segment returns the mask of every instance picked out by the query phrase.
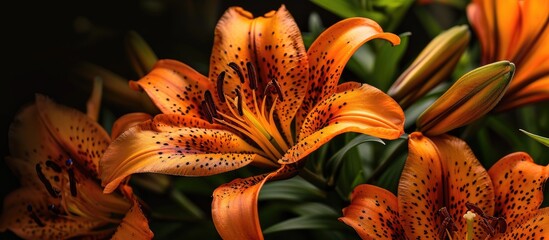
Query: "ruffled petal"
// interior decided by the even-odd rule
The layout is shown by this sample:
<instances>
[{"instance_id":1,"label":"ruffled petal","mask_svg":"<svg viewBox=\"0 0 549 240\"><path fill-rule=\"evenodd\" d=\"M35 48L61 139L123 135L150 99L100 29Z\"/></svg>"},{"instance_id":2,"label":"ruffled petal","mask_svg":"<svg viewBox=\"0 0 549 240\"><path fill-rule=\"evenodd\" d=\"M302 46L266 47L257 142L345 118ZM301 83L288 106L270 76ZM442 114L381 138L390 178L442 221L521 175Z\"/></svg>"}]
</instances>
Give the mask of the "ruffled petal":
<instances>
[{"instance_id":1,"label":"ruffled petal","mask_svg":"<svg viewBox=\"0 0 549 240\"><path fill-rule=\"evenodd\" d=\"M398 199L399 213L404 230L409 239L438 239L438 233L442 219L439 215L439 211L444 205L444 186L441 159L436 147L430 139L424 136L419 132L410 133L408 142L409 152L400 180L398 188Z\"/></svg>"},{"instance_id":2,"label":"ruffled petal","mask_svg":"<svg viewBox=\"0 0 549 240\"><path fill-rule=\"evenodd\" d=\"M394 139L399 137L403 133L404 115L402 110L398 104L386 94L375 88L366 84L350 83L344 85L340 88L341 92L336 93L321 102L313 109L303 124L299 134L298 143L288 150L279 163L284 164L296 162L321 146L339 134L346 132L357 132L387 139Z\"/></svg>"},{"instance_id":3,"label":"ruffled petal","mask_svg":"<svg viewBox=\"0 0 549 240\"><path fill-rule=\"evenodd\" d=\"M148 172L188 176L206 176L233 170L245 166L253 161L261 161L265 159L258 154L261 152L236 135L229 131L220 129L218 125L210 124L204 120L174 114L172 115L159 115L152 120L140 124L128 130L121 135L112 143L101 161L102 179L105 186L105 192L112 192L121 181L130 174Z\"/></svg>"},{"instance_id":4,"label":"ruffled petal","mask_svg":"<svg viewBox=\"0 0 549 240\"><path fill-rule=\"evenodd\" d=\"M36 95L36 105L42 121L50 132L53 137L65 152L67 152L79 168L85 169L85 171L93 177L98 178L98 164L100 158L110 143L110 137L106 131L97 123L84 114L74 109L54 103L53 101L46 97L41 95Z\"/></svg>"},{"instance_id":5,"label":"ruffled petal","mask_svg":"<svg viewBox=\"0 0 549 240\"><path fill-rule=\"evenodd\" d=\"M194 117L198 117L203 116L201 110L201 102L204 98L204 93L206 90L213 89L213 87L209 80L204 76L185 64L175 60L164 59L158 61L150 72L142 78L136 82L130 82L130 86L136 90L143 89L159 109L166 114L177 114L186 115Z\"/></svg>"},{"instance_id":6,"label":"ruffled petal","mask_svg":"<svg viewBox=\"0 0 549 240\"><path fill-rule=\"evenodd\" d=\"M380 38L388 41L394 45L400 44L400 38L392 33L384 33L380 26L373 20L365 18L350 18L341 21L333 25L324 31L313 43L308 50L309 68L309 76L310 80L307 95L304 100L302 107L298 113L297 118L297 127L299 128L302 123L318 101L335 93L337 84L345 66L349 59L360 46L373 39Z\"/></svg>"},{"instance_id":7,"label":"ruffled petal","mask_svg":"<svg viewBox=\"0 0 549 240\"><path fill-rule=\"evenodd\" d=\"M543 201L543 187L549 176L549 166L543 166L536 164L528 154L521 152L506 155L490 168L489 173L494 185L496 202L495 211L496 216L504 217L511 228L522 220L522 218L527 217L533 212L538 210Z\"/></svg>"},{"instance_id":8,"label":"ruffled petal","mask_svg":"<svg viewBox=\"0 0 549 240\"><path fill-rule=\"evenodd\" d=\"M363 239L406 239L403 231L398 213L398 202L396 196L387 190L371 185L364 184L356 187L351 194L351 204L347 207L343 209L343 216L339 220L354 228L358 235Z\"/></svg>"},{"instance_id":9,"label":"ruffled petal","mask_svg":"<svg viewBox=\"0 0 549 240\"><path fill-rule=\"evenodd\" d=\"M283 178L287 178L295 174L297 170L294 165L284 165L279 169L272 173L252 177L244 179L236 179L217 188L213 193L212 212L213 221L218 232L223 239L246 239L250 240L259 239L263 239L261 228L258 215L258 194L265 182L276 179Z\"/></svg>"},{"instance_id":10,"label":"ruffled petal","mask_svg":"<svg viewBox=\"0 0 549 240\"><path fill-rule=\"evenodd\" d=\"M435 144L441 157L445 185L445 205L454 220L459 232L465 235L466 229L466 221L463 220L463 216L468 210L465 204L468 202L473 204L480 208L486 215L491 216L494 214L494 190L488 173L476 158L469 146L461 139L447 135L431 138ZM474 231L475 235L472 239L486 239L486 234L479 225L474 224Z\"/></svg>"}]
</instances>

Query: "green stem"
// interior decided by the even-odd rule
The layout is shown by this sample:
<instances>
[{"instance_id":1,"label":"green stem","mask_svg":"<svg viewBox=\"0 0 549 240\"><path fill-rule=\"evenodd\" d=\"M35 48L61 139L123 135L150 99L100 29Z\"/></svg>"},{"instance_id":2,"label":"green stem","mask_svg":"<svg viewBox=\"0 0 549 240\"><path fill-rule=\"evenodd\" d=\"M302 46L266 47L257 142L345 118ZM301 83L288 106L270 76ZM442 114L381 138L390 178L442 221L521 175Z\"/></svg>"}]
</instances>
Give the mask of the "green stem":
<instances>
[{"instance_id":1,"label":"green stem","mask_svg":"<svg viewBox=\"0 0 549 240\"><path fill-rule=\"evenodd\" d=\"M193 203L180 191L176 189L172 189L170 192L170 197L183 208L186 210L196 219L202 220L205 219L205 215L203 211Z\"/></svg>"},{"instance_id":2,"label":"green stem","mask_svg":"<svg viewBox=\"0 0 549 240\"><path fill-rule=\"evenodd\" d=\"M315 186L320 189L327 189L330 187L329 186L324 178L306 168L302 168L299 172L299 176L300 176L307 181Z\"/></svg>"}]
</instances>

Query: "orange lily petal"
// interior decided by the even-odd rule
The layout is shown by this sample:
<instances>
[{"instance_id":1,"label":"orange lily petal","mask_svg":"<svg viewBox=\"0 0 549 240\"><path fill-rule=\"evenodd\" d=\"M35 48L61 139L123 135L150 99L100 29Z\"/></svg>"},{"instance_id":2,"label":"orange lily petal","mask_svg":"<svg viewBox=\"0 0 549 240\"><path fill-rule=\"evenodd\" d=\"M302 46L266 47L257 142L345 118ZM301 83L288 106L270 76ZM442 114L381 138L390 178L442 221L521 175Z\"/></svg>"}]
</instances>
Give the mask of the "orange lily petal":
<instances>
[{"instance_id":1,"label":"orange lily petal","mask_svg":"<svg viewBox=\"0 0 549 240\"><path fill-rule=\"evenodd\" d=\"M126 214L119 226L114 234L111 239L116 240L123 240L127 239L138 240L152 239L154 235L152 231L149 228L148 221L141 209L138 200L133 196L133 192L130 186L124 185L121 189L127 197L131 198L133 203L132 206Z\"/></svg>"},{"instance_id":2,"label":"orange lily petal","mask_svg":"<svg viewBox=\"0 0 549 240\"><path fill-rule=\"evenodd\" d=\"M497 216L503 216L507 221L510 228L516 225L525 217L538 210L543 200L543 185L549 177L549 166L545 166L537 165L528 154L521 152L506 155L490 168L489 173L494 185L495 192L496 208L495 212Z\"/></svg>"},{"instance_id":3,"label":"orange lily petal","mask_svg":"<svg viewBox=\"0 0 549 240\"><path fill-rule=\"evenodd\" d=\"M539 41L540 32L547 31L547 22L549 18L549 12L546 10L549 9L549 2L542 0L529 0L527 1L517 1L520 5L521 21L520 28L516 29L519 30L518 37L516 37L515 46L515 55L509 56L509 59L520 59L522 54L534 54L542 50L533 50L536 48L545 47L547 41ZM511 33L509 36L513 36L517 34L517 31ZM528 51L523 51L526 49L531 49ZM515 1L507 1L511 3Z\"/></svg>"},{"instance_id":4,"label":"orange lily petal","mask_svg":"<svg viewBox=\"0 0 549 240\"><path fill-rule=\"evenodd\" d=\"M201 107L201 102L203 99L205 90L212 89L212 86L207 78L187 65L178 61L165 59L166 60L159 60L148 74L136 82L130 82L130 85L134 90L143 89L156 105L163 113L170 114L174 113L196 117L202 116Z\"/></svg>"},{"instance_id":5,"label":"orange lily petal","mask_svg":"<svg viewBox=\"0 0 549 240\"><path fill-rule=\"evenodd\" d=\"M115 139L121 134L125 131L134 126L144 121L152 119L152 116L146 113L130 113L122 116L116 120L113 124L111 132L111 139Z\"/></svg>"},{"instance_id":6,"label":"orange lily petal","mask_svg":"<svg viewBox=\"0 0 549 240\"><path fill-rule=\"evenodd\" d=\"M401 225L401 221L398 214L398 202L396 196L387 190L371 185L364 184L356 187L351 194L351 204L347 207L343 209L343 213L344 217L339 218L339 220L354 228L362 239L405 239L404 231Z\"/></svg>"},{"instance_id":7,"label":"orange lily petal","mask_svg":"<svg viewBox=\"0 0 549 240\"><path fill-rule=\"evenodd\" d=\"M496 36L494 35L495 25L494 21L495 15L493 11L494 7L494 1L477 0L473 0L467 7L467 14L470 22L475 31L479 37L478 38L481 44L482 55L482 59L481 63L486 64L494 61L497 44L495 44L495 40Z\"/></svg>"},{"instance_id":8,"label":"orange lily petal","mask_svg":"<svg viewBox=\"0 0 549 240\"><path fill-rule=\"evenodd\" d=\"M403 112L399 105L394 100L384 93L377 89L367 84L350 83L340 87L342 91L334 94L330 97L317 104L308 116L302 125L301 130L298 136L298 143L288 150L279 163L284 164L296 162L321 146L340 133L349 132L356 132L370 135L382 138L391 139L398 138L403 132L404 117Z\"/></svg>"},{"instance_id":9,"label":"orange lily petal","mask_svg":"<svg viewBox=\"0 0 549 240\"><path fill-rule=\"evenodd\" d=\"M549 76L539 79L527 86L523 88L511 96L503 98L501 102L497 104L496 111L503 111L522 106L528 104L549 100Z\"/></svg>"},{"instance_id":10,"label":"orange lily petal","mask_svg":"<svg viewBox=\"0 0 549 240\"><path fill-rule=\"evenodd\" d=\"M424 136L419 132L410 133L408 142L409 152L400 180L398 188L398 199L399 213L404 230L409 239L436 239L441 221L438 217L438 212L443 206L444 197L443 174L440 156L434 143L428 138Z\"/></svg>"},{"instance_id":11,"label":"orange lily petal","mask_svg":"<svg viewBox=\"0 0 549 240\"><path fill-rule=\"evenodd\" d=\"M110 143L110 137L104 129L97 123L84 114L74 109L59 105L46 97L41 95L36 95L36 104L42 121L55 139L63 149L68 152L71 158L81 167L85 168L87 173L94 177L98 178L98 162L102 154Z\"/></svg>"},{"instance_id":12,"label":"orange lily petal","mask_svg":"<svg viewBox=\"0 0 549 240\"><path fill-rule=\"evenodd\" d=\"M220 93L226 94L230 98L234 98L236 94L236 88L242 93L243 103L247 105L249 109L255 112L253 91L250 85L251 81L257 81L256 98L262 99L264 89L271 80L276 79L283 98L278 98L275 110L287 139L291 139L291 123L306 93L308 77L308 65L305 49L299 28L283 4L277 11L272 11L261 17L253 18L252 14L238 7L229 8L220 20L216 28L214 46L210 63L210 80L216 80L221 73L225 71L225 80L222 85L215 84L218 98ZM254 80L249 74L249 64L254 65L257 72ZM240 69L240 73L233 69L229 64L236 64Z\"/></svg>"},{"instance_id":13,"label":"orange lily petal","mask_svg":"<svg viewBox=\"0 0 549 240\"><path fill-rule=\"evenodd\" d=\"M82 219L59 216L52 214L48 207L51 204L58 204L58 201L53 201L45 194L41 194L33 188L20 188L8 195L4 200L4 205L3 212L0 219L0 231L8 229L12 231L20 237L27 239L66 239L78 236L85 233L92 235L91 230L99 226L104 224L104 222L94 221L89 221Z\"/></svg>"},{"instance_id":14,"label":"orange lily petal","mask_svg":"<svg viewBox=\"0 0 549 240\"><path fill-rule=\"evenodd\" d=\"M216 229L223 239L246 239L250 240L263 239L261 228L259 223L257 203L258 195L264 183L270 180L282 178L287 178L295 174L297 170L294 165L283 165L277 171L267 174L251 177L244 179L236 179L226 184L222 185L215 190L213 194L212 211L212 216Z\"/></svg>"},{"instance_id":15,"label":"orange lily petal","mask_svg":"<svg viewBox=\"0 0 549 240\"><path fill-rule=\"evenodd\" d=\"M494 2L495 6L494 11L495 20L494 18L496 28L495 32L497 41L496 46L497 51L497 55L495 59L508 60L513 58L510 58L517 46L515 44L513 40L515 40L513 36L515 35L518 29L520 29L519 25L520 23L520 12L519 1L514 0L512 1L500 1Z\"/></svg>"},{"instance_id":16,"label":"orange lily petal","mask_svg":"<svg viewBox=\"0 0 549 240\"><path fill-rule=\"evenodd\" d=\"M491 217L494 213L494 190L488 173L477 159L467 144L462 139L447 135L442 135L437 137L431 138L435 144L442 159L442 173L444 174L445 204L448 208L448 211L454 220L458 230L465 235L466 221L463 221L463 215L468 210L465 203L469 202L474 204ZM475 225L474 230L475 235L472 239L486 239L486 233L480 227Z\"/></svg>"},{"instance_id":17,"label":"orange lily petal","mask_svg":"<svg viewBox=\"0 0 549 240\"><path fill-rule=\"evenodd\" d=\"M517 68L516 75L514 79L511 83L508 92L505 94L508 96L514 95L518 91L530 84L544 77L549 76L549 43L549 26L547 29L537 37L536 41L534 46L528 50L526 50L528 53L524 57L523 61L520 62Z\"/></svg>"},{"instance_id":18,"label":"orange lily petal","mask_svg":"<svg viewBox=\"0 0 549 240\"><path fill-rule=\"evenodd\" d=\"M169 115L164 114L156 117L151 121L144 122L126 131L113 142L105 153L101 163L103 185L105 185L105 192L112 192L121 181L130 174L148 172L189 176L206 176L233 170L245 166L255 160L262 160L258 150L233 133L225 130L219 129L220 125L214 125L200 119L173 114Z\"/></svg>"},{"instance_id":19,"label":"orange lily petal","mask_svg":"<svg viewBox=\"0 0 549 240\"><path fill-rule=\"evenodd\" d=\"M50 167L47 167L46 162L49 160L59 165L63 164L68 157L62 150L41 121L36 105L32 105L22 109L17 115L10 126L9 133L9 140L11 157L6 157L6 162L14 174L19 177L20 182L24 186L33 186L37 189L41 189L44 193L48 193L54 196L51 190L59 189L58 182L54 180L60 178L60 174ZM37 168L40 168L40 171L47 181L46 183L39 179ZM51 187L45 187L49 183Z\"/></svg>"},{"instance_id":20,"label":"orange lily petal","mask_svg":"<svg viewBox=\"0 0 549 240\"><path fill-rule=\"evenodd\" d=\"M297 117L297 127L299 128L301 124L318 101L335 93L338 82L344 67L350 58L359 47L370 40L378 38L386 40L395 45L400 44L400 37L391 33L384 33L381 27L375 21L365 18L349 18L336 23L324 31L313 43L307 52L309 61L309 76L310 80L309 85L310 90L305 98L301 109Z\"/></svg>"},{"instance_id":21,"label":"orange lily petal","mask_svg":"<svg viewBox=\"0 0 549 240\"><path fill-rule=\"evenodd\" d=\"M549 208L543 208L533 214L525 219L522 223L508 230L503 234L497 235L493 237L496 239L506 240L527 239L547 239L549 236L549 232L546 227L549 226Z\"/></svg>"}]
</instances>

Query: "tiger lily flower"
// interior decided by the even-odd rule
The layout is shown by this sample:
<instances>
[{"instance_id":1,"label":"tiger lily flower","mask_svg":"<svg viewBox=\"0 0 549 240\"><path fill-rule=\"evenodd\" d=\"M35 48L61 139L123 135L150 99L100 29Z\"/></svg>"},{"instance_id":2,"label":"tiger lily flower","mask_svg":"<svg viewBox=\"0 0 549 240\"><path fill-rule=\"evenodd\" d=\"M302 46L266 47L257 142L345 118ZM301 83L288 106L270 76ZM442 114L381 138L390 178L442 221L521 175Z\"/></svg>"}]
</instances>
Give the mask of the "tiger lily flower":
<instances>
[{"instance_id":1,"label":"tiger lily flower","mask_svg":"<svg viewBox=\"0 0 549 240\"><path fill-rule=\"evenodd\" d=\"M549 2L544 0L512 0L508 1L474 0L467 7L467 13L469 20L479 39L482 52L482 64L486 64L500 60L508 60L516 64L517 70L509 89L495 111L502 111L536 102L549 100L549 29L548 25L549 19Z\"/></svg>"},{"instance_id":2,"label":"tiger lily flower","mask_svg":"<svg viewBox=\"0 0 549 240\"><path fill-rule=\"evenodd\" d=\"M78 111L55 103L44 96L37 94L35 103L22 109L10 126L9 139L11 155L5 159L7 164L19 178L22 186L11 193L4 200L3 212L0 218L0 231L10 230L20 237L27 239L65 239L79 237L87 237L95 239L109 238L126 240L129 235L134 239L152 239L152 233L149 229L147 220L141 211L140 206L130 187L126 185L121 186L120 190L112 194L103 194L99 178L98 167L99 159L111 141L109 135L91 118ZM96 113L93 101L87 104L92 113ZM97 95L93 98L97 101Z\"/></svg>"},{"instance_id":3,"label":"tiger lily flower","mask_svg":"<svg viewBox=\"0 0 549 240\"><path fill-rule=\"evenodd\" d=\"M213 220L220 235L226 239L261 239L262 235L257 214L257 197L262 185L268 180L292 177L296 174L305 157L338 134L351 131L393 140L403 133L404 114L399 105L386 94L371 86L355 82L337 83L347 61L358 47L371 39L380 38L397 45L400 40L396 35L383 32L378 24L367 18L353 18L341 21L328 29L306 51L297 25L285 7L281 6L277 11L273 11L255 19L252 14L238 7L229 8L217 24L208 77L204 76L182 63L172 60L160 60L148 75L130 85L135 88L144 90L163 113L154 118L128 130L112 143L102 159L102 177L106 192L110 192L130 174L148 172L187 176L206 176L234 170L251 164L268 168L270 173L245 179L237 179L216 189L212 206Z\"/></svg>"},{"instance_id":4,"label":"tiger lily flower","mask_svg":"<svg viewBox=\"0 0 549 240\"><path fill-rule=\"evenodd\" d=\"M541 239L549 237L549 232L546 228L549 224L549 208L538 209L543 201L543 185L549 177L549 166L536 165L528 154L521 152L509 154L501 159L487 171L482 166L466 143L458 138L446 135L429 138L417 131L409 135L409 154L402 173L398 189L398 197L386 190L375 186L366 184L357 186L351 194L351 204L343 210L343 216L339 219L353 228L364 239L448 239L531 239Z\"/></svg>"}]
</instances>

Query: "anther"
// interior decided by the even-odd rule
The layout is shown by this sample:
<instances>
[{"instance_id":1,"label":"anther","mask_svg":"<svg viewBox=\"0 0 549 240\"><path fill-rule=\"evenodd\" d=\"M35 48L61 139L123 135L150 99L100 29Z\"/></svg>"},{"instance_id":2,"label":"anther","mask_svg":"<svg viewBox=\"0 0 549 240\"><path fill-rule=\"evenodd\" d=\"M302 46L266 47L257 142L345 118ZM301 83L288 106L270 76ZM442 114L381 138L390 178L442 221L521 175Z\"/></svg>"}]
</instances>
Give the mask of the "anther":
<instances>
[{"instance_id":1,"label":"anther","mask_svg":"<svg viewBox=\"0 0 549 240\"><path fill-rule=\"evenodd\" d=\"M240 116L243 116L242 99L242 96L240 91L238 90L240 89L235 89L235 90L237 97L237 106L238 112Z\"/></svg>"},{"instance_id":2,"label":"anther","mask_svg":"<svg viewBox=\"0 0 549 240\"><path fill-rule=\"evenodd\" d=\"M210 107L209 109L207 102L206 104L206 101L202 101L201 104L201 108L202 106L203 113L208 121L209 123L213 123L213 117L210 111Z\"/></svg>"},{"instance_id":3,"label":"anther","mask_svg":"<svg viewBox=\"0 0 549 240\"><path fill-rule=\"evenodd\" d=\"M247 70L248 74L248 77L250 81L250 89L254 90L257 89L257 81L256 70L254 66L251 62L247 62L246 65Z\"/></svg>"},{"instance_id":4,"label":"anther","mask_svg":"<svg viewBox=\"0 0 549 240\"><path fill-rule=\"evenodd\" d=\"M271 88L274 89L274 90L278 96L279 101L284 101L284 100L281 88L276 79L277 78L273 78L267 85L265 89L264 94L265 95L271 91L272 91Z\"/></svg>"},{"instance_id":5,"label":"anther","mask_svg":"<svg viewBox=\"0 0 549 240\"><path fill-rule=\"evenodd\" d=\"M43 184L47 190L50 195L55 198L59 197L59 192L54 189L50 182L43 173L40 164L36 164L35 167L37 174L40 180Z\"/></svg>"},{"instance_id":6,"label":"anther","mask_svg":"<svg viewBox=\"0 0 549 240\"><path fill-rule=\"evenodd\" d=\"M217 93L220 100L223 104L226 101L225 96L223 92L223 86L225 75L225 70L218 75L217 82Z\"/></svg>"},{"instance_id":7,"label":"anther","mask_svg":"<svg viewBox=\"0 0 549 240\"><path fill-rule=\"evenodd\" d=\"M244 83L245 81L244 76L241 69L238 64L234 63L235 62L231 62L227 65L230 67L236 72L239 78L241 83Z\"/></svg>"},{"instance_id":8,"label":"anther","mask_svg":"<svg viewBox=\"0 0 549 240\"><path fill-rule=\"evenodd\" d=\"M60 173L62 170L60 166L54 162L50 160L47 160L45 164L48 167L54 170L55 172Z\"/></svg>"},{"instance_id":9,"label":"anther","mask_svg":"<svg viewBox=\"0 0 549 240\"><path fill-rule=\"evenodd\" d=\"M450 215L446 207L442 207L438 212L443 218L442 227L439 231L438 233L439 239L445 239L446 237L446 232L453 232L458 230L458 229Z\"/></svg>"},{"instance_id":10,"label":"anther","mask_svg":"<svg viewBox=\"0 0 549 240\"><path fill-rule=\"evenodd\" d=\"M71 195L76 198L77 194L76 181L73 168L72 167L73 163L72 159L69 158L66 162L69 179L69 184Z\"/></svg>"},{"instance_id":11,"label":"anther","mask_svg":"<svg viewBox=\"0 0 549 240\"><path fill-rule=\"evenodd\" d=\"M208 90L206 90L204 94L204 100L206 101L206 105L208 106L210 113L212 117L213 118L217 118L219 117L217 113L217 109L216 109L215 105L211 92Z\"/></svg>"},{"instance_id":12,"label":"anther","mask_svg":"<svg viewBox=\"0 0 549 240\"><path fill-rule=\"evenodd\" d=\"M27 205L27 210L29 211L30 215L30 216L36 224L40 227L44 227L45 225L40 219L38 216L33 210L32 206L30 205L31 204Z\"/></svg>"}]
</instances>

